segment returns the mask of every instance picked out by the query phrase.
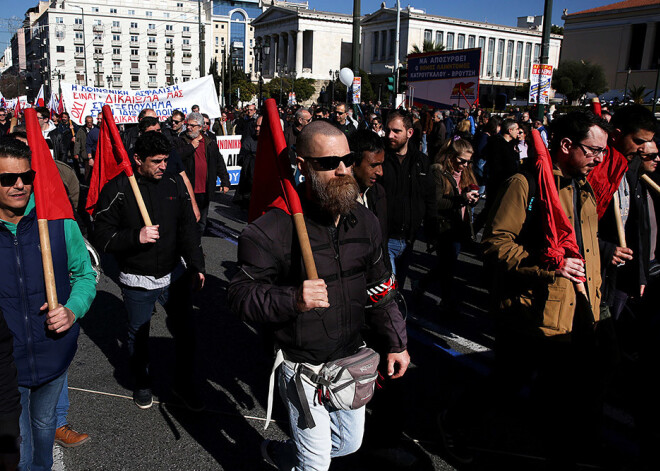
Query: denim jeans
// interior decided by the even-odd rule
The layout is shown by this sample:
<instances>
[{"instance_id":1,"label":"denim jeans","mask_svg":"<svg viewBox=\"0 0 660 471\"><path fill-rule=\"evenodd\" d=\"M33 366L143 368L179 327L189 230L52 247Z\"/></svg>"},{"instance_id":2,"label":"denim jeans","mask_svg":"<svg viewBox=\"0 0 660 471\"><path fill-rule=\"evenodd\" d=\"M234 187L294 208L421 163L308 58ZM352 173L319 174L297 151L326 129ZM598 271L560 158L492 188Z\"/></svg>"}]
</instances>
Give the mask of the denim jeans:
<instances>
[{"instance_id":1,"label":"denim jeans","mask_svg":"<svg viewBox=\"0 0 660 471\"><path fill-rule=\"evenodd\" d=\"M56 429L61 427L68 424L67 416L70 405L68 393L68 368L64 375L64 380L62 388L56 407Z\"/></svg>"},{"instance_id":2,"label":"denim jeans","mask_svg":"<svg viewBox=\"0 0 660 471\"><path fill-rule=\"evenodd\" d=\"M56 425L56 414L55 410L64 381L66 377L66 372L58 377L46 383L36 387L25 387L19 386L22 410L19 421L21 437L19 471L42 471L51 470L53 463L53 447Z\"/></svg>"},{"instance_id":3,"label":"denim jeans","mask_svg":"<svg viewBox=\"0 0 660 471\"><path fill-rule=\"evenodd\" d=\"M301 413L301 407L295 385L295 364L286 361L280 366L278 378L280 394L288 410L292 440L284 443L275 443L276 449L272 456L280 470L317 471L330 469L331 458L348 455L360 449L364 432L365 407L350 411L333 409L317 402L316 397L316 388L303 380L303 387L315 424L314 428L301 428L299 421Z\"/></svg>"},{"instance_id":4,"label":"denim jeans","mask_svg":"<svg viewBox=\"0 0 660 471\"><path fill-rule=\"evenodd\" d=\"M428 150L427 143L427 134L425 133L422 134L421 147L421 152L425 154L427 153L427 148Z\"/></svg>"},{"instance_id":5,"label":"denim jeans","mask_svg":"<svg viewBox=\"0 0 660 471\"><path fill-rule=\"evenodd\" d=\"M411 257L413 250L413 243L409 243L404 239L396 239L390 238L388 241L388 252L392 269L392 273L396 275L397 283L400 290L403 290Z\"/></svg>"},{"instance_id":6,"label":"denim jeans","mask_svg":"<svg viewBox=\"0 0 660 471\"><path fill-rule=\"evenodd\" d=\"M160 302L166 310L168 327L174 337L176 361L175 368L175 380L179 383L194 384L194 352L195 348L194 333L194 324L192 316L192 283L190 273L186 272L168 286L151 290L122 286L122 292L126 309L128 314L128 348L135 389L150 388L151 384L148 372L149 356L148 348L150 323L156 301Z\"/></svg>"}]
</instances>

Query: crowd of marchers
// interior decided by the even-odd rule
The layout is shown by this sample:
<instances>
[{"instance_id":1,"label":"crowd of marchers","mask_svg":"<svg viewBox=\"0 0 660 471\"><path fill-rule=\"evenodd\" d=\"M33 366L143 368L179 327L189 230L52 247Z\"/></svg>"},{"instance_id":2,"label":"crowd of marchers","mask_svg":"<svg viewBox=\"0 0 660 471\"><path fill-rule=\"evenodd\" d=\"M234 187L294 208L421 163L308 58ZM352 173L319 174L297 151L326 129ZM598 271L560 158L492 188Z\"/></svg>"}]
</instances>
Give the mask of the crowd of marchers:
<instances>
[{"instance_id":1,"label":"crowd of marchers","mask_svg":"<svg viewBox=\"0 0 660 471\"><path fill-rule=\"evenodd\" d=\"M439 407L436 421L447 458L469 464L484 441L482 421L493 410L528 404L527 426L540 443L536 452L554 469L567 469L579 462L611 467L619 463L603 450L603 405L611 386L624 374L637 391L632 409L639 445L634 466L652 470L658 409L648 374L657 364L659 272L657 257L659 198L655 115L642 106L546 113L531 120L529 111L491 114L477 107L389 109L378 103L280 106L270 115L253 104L224 110L214 119L196 104L188 115L176 110L165 121L145 107L134 126L118 127L152 224L145 223L128 177L123 173L104 184L92 209L86 197L95 168L103 115L85 117L83 127L72 123L67 112L53 116L47 108L36 107L38 125L61 174L76 219L49 223L60 306L50 311L46 305L30 163L32 152L22 118L0 108L0 248L4 256L0 300L0 469L51 470L53 443L75 448L90 438L68 424L68 369L75 354L79 320L93 304L99 270L97 250L114 257L126 313L127 345L135 405L143 410L153 406L148 346L150 323L157 302L163 304L176 345L172 392L191 412L202 412L192 296L203 296L206 270L201 240L207 234L209 206L216 194L230 192L230 178L215 136L240 135L240 178L232 202L246 211L259 187L258 180L261 134L282 133L318 276L311 276L292 216L282 209L271 209L249 223L238 240L238 270L228 285L229 309L265 333L271 342L275 385L288 413L290 440L262 442L263 459L279 469L328 470L332 458L356 452L362 445L366 422L369 453L395 466L412 469L418 459L405 446L406 417L399 405L411 392L404 377L410 361L403 304L415 308L429 291L440 290L440 316L461 316L463 301L456 277L460 251L468 250L482 258L491 298L489 309L496 322L495 368L485 385ZM377 357L378 373L365 382L372 392L347 405L334 399L335 366L363 360ZM550 259L548 246L549 210L553 206L567 222L575 250ZM408 276L417 241L426 242L424 277ZM551 158L552 181L539 180L539 156L546 147ZM364 404L370 401L377 375L378 385L367 421Z\"/></svg>"}]
</instances>

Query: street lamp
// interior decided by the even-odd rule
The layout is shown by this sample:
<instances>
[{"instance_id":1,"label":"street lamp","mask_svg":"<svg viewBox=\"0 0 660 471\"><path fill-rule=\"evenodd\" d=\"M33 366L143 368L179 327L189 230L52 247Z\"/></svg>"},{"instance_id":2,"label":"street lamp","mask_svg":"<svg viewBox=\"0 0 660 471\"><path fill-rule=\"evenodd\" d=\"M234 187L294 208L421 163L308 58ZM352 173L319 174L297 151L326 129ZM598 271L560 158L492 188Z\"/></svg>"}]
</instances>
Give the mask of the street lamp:
<instances>
[{"instance_id":1,"label":"street lamp","mask_svg":"<svg viewBox=\"0 0 660 471\"><path fill-rule=\"evenodd\" d=\"M294 86L297 75L296 71L292 69L291 74L291 79L292 77L291 85L292 97L294 93Z\"/></svg>"},{"instance_id":2,"label":"street lamp","mask_svg":"<svg viewBox=\"0 0 660 471\"><path fill-rule=\"evenodd\" d=\"M625 84L624 95L623 99L625 104L627 104L627 98L628 88L628 84L631 72L631 68L629 67L627 71L626 81Z\"/></svg>"},{"instance_id":3,"label":"street lamp","mask_svg":"<svg viewBox=\"0 0 660 471\"><path fill-rule=\"evenodd\" d=\"M331 107L333 102L334 102L334 84L335 82L339 76L339 70L334 70L330 69L329 73L331 77L331 97L329 102L329 106Z\"/></svg>"},{"instance_id":4,"label":"street lamp","mask_svg":"<svg viewBox=\"0 0 660 471\"><path fill-rule=\"evenodd\" d=\"M518 69L515 70L514 79L514 93L513 97L515 101L517 97L517 81L519 77L519 73Z\"/></svg>"},{"instance_id":5,"label":"street lamp","mask_svg":"<svg viewBox=\"0 0 660 471\"><path fill-rule=\"evenodd\" d=\"M262 39L257 37L257 42L255 47L254 47L256 55L257 63L259 74L259 108L261 109L263 106L263 54L268 55L270 51L270 47L266 44L262 44Z\"/></svg>"}]
</instances>

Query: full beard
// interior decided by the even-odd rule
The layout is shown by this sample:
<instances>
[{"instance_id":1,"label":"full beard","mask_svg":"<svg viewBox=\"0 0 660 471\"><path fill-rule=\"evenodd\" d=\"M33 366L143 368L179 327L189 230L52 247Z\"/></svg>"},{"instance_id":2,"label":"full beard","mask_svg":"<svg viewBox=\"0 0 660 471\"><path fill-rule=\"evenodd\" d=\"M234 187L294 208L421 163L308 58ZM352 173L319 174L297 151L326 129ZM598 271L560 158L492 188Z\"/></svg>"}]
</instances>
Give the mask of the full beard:
<instances>
[{"instance_id":1,"label":"full beard","mask_svg":"<svg viewBox=\"0 0 660 471\"><path fill-rule=\"evenodd\" d=\"M322 210L333 217L342 216L346 215L355 207L359 193L359 187L352 175L348 175L336 176L324 184L319 178L317 173L312 170L309 174L309 178L311 185L312 194Z\"/></svg>"}]
</instances>

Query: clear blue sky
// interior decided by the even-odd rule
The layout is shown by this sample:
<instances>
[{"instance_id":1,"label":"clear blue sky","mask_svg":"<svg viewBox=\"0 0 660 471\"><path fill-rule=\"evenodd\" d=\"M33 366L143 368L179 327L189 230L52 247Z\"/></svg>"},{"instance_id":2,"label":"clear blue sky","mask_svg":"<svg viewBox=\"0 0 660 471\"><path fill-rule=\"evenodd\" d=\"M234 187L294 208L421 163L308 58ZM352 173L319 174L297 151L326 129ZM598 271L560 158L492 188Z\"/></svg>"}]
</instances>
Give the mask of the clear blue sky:
<instances>
[{"instance_id":1,"label":"clear blue sky","mask_svg":"<svg viewBox=\"0 0 660 471\"><path fill-rule=\"evenodd\" d=\"M515 26L517 16L539 15L543 14L544 0L528 0L523 2L519 0L467 0L444 2L436 0L402 0L401 5L403 9L409 4L416 8L424 9L430 14L434 14L457 18L481 21L498 24ZM561 17L563 9L567 8L569 13L613 3L617 0L554 0L552 24L564 25ZM2 6L1 18L17 17L23 19L26 8L37 5L38 0L23 0L19 1L1 0ZM336 0L330 9L326 0L309 0L310 8L348 13L352 12L353 4L352 0ZM6 20L0 20L0 55L11 39L11 33L7 31L7 24ZM362 0L361 5L362 14L372 13L381 7L382 0ZM395 5L395 0L387 0L388 8Z\"/></svg>"}]
</instances>

